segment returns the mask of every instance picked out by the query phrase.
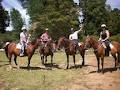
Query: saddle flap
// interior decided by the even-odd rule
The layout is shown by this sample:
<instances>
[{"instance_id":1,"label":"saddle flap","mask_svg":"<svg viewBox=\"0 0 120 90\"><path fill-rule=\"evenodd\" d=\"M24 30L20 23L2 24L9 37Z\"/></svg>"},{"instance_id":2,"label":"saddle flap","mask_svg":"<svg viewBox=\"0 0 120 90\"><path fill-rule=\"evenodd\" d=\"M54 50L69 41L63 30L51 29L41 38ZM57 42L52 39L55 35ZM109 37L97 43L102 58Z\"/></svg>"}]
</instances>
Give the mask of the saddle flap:
<instances>
[{"instance_id":1,"label":"saddle flap","mask_svg":"<svg viewBox=\"0 0 120 90\"><path fill-rule=\"evenodd\" d=\"M78 45L81 46L83 44L79 42Z\"/></svg>"}]
</instances>

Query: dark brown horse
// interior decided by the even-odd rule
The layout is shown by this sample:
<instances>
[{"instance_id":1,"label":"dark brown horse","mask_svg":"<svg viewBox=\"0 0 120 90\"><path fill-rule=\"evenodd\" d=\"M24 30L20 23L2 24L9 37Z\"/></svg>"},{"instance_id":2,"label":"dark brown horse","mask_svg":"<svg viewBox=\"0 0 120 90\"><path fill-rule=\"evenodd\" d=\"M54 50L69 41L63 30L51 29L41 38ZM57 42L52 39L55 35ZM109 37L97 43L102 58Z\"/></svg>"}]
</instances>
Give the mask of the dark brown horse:
<instances>
[{"instance_id":1,"label":"dark brown horse","mask_svg":"<svg viewBox=\"0 0 120 90\"><path fill-rule=\"evenodd\" d=\"M47 56L49 56L50 54L51 58L51 65L53 65L53 56L54 54L53 53L55 49L54 46L55 43L52 41L50 41L45 44L47 45L42 45L39 50L40 56L41 56L42 64L44 64L48 61L47 60ZM45 59L45 63L44 63L44 59Z\"/></svg>"},{"instance_id":2,"label":"dark brown horse","mask_svg":"<svg viewBox=\"0 0 120 90\"><path fill-rule=\"evenodd\" d=\"M58 48L59 50L60 47L64 47L66 53L67 59L67 65L66 69L70 68L69 67L69 55L73 56L74 67L75 65L76 67L75 60L76 50L76 46L74 42L70 40L65 37L60 37L58 41L57 49ZM84 56L85 52L84 45L83 43L79 48L81 50L79 50L81 55L83 59L82 65L84 65Z\"/></svg>"},{"instance_id":3,"label":"dark brown horse","mask_svg":"<svg viewBox=\"0 0 120 90\"><path fill-rule=\"evenodd\" d=\"M18 65L16 59L18 58L16 57L20 55L20 48L19 50L16 46L18 45L16 43L12 42L11 42L5 46L5 51L7 58L8 56L10 67L12 66L11 63L11 59L14 54L14 61L16 65L19 69L19 67L17 65ZM25 56L28 56L28 70L30 67L30 61L34 53L36 48L37 48L39 43L38 44L38 39L34 40L33 42L29 43L26 49L25 50Z\"/></svg>"},{"instance_id":4,"label":"dark brown horse","mask_svg":"<svg viewBox=\"0 0 120 90\"><path fill-rule=\"evenodd\" d=\"M101 43L102 42L100 42L96 40L92 37L88 36L87 38L86 36L85 43L85 48L92 47L94 50L94 54L96 55L98 67L98 73L100 70L100 61L101 59L102 71L103 73L104 59L105 53L105 49ZM112 42L111 46L112 45L113 45L111 49L111 53L115 60L115 68L117 64L117 61L119 61L118 59L118 55L120 55L120 48L119 50L120 44L117 42Z\"/></svg>"}]
</instances>

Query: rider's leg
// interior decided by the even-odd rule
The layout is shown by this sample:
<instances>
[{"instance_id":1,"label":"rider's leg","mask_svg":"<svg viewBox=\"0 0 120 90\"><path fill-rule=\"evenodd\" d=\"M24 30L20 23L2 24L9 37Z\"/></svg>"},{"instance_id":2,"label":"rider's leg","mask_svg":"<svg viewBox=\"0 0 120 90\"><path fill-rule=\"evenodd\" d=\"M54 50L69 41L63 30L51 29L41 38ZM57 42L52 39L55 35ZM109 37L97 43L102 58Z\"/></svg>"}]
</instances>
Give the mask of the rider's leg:
<instances>
[{"instance_id":1,"label":"rider's leg","mask_svg":"<svg viewBox=\"0 0 120 90\"><path fill-rule=\"evenodd\" d=\"M105 56L109 56L110 47L109 44L110 43L107 39L105 42L106 48L105 52Z\"/></svg>"},{"instance_id":2,"label":"rider's leg","mask_svg":"<svg viewBox=\"0 0 120 90\"><path fill-rule=\"evenodd\" d=\"M21 48L20 56L23 56L24 54L25 47L25 43L23 42L20 44L22 45Z\"/></svg>"}]
</instances>

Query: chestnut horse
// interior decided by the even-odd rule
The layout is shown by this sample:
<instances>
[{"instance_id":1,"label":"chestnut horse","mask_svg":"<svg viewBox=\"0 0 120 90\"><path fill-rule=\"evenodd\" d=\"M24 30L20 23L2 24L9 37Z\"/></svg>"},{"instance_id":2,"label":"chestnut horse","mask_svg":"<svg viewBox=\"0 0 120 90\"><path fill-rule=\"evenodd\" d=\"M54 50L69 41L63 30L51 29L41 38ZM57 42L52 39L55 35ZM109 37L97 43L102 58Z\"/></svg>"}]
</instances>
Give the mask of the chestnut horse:
<instances>
[{"instance_id":1,"label":"chestnut horse","mask_svg":"<svg viewBox=\"0 0 120 90\"><path fill-rule=\"evenodd\" d=\"M60 47L64 47L66 53L67 59L67 65L66 69L70 68L69 67L69 55L73 56L74 67L75 65L76 67L75 60L76 50L76 46L74 42L70 40L65 37L60 37L58 41L58 43L57 48L60 49ZM82 65L84 65L84 55L85 53L84 44L81 44L81 46L79 48L80 53L83 59Z\"/></svg>"},{"instance_id":2,"label":"chestnut horse","mask_svg":"<svg viewBox=\"0 0 120 90\"><path fill-rule=\"evenodd\" d=\"M51 65L53 65L53 57L54 53L53 53L55 49L55 43L52 41L50 41L45 44L47 45L42 45L39 50L39 51L41 58L42 64L44 64L47 62L47 56L51 55L49 56L51 56ZM44 57L45 59L45 63L44 62Z\"/></svg>"},{"instance_id":3,"label":"chestnut horse","mask_svg":"<svg viewBox=\"0 0 120 90\"><path fill-rule=\"evenodd\" d=\"M85 48L89 48L88 47L90 48L91 46L94 50L94 54L96 55L98 68L98 73L100 70L100 66L99 63L100 65L100 60L101 58L102 71L103 73L104 59L105 53L105 49L101 43L101 42L98 41L93 38L94 37L87 36L85 40ZM118 60L118 56L120 55L120 48L119 50L120 44L117 42L112 42L110 45L111 49L111 53L115 60L115 67L116 69L116 65L119 63L116 63L120 60Z\"/></svg>"},{"instance_id":4,"label":"chestnut horse","mask_svg":"<svg viewBox=\"0 0 120 90\"><path fill-rule=\"evenodd\" d=\"M16 43L12 42L8 43L10 44L6 44L5 49L6 56L7 56L9 60L10 68L12 66L11 63L11 59L14 54L14 61L17 67L19 68L16 60L18 58L16 57L20 55L20 48L19 50L16 46L18 45ZM27 66L29 70L30 66L30 61L35 51L35 49L37 49L39 42L38 44L38 39L34 40L33 42L29 43L26 49L25 50L25 55L23 56L28 56L28 66Z\"/></svg>"}]
</instances>

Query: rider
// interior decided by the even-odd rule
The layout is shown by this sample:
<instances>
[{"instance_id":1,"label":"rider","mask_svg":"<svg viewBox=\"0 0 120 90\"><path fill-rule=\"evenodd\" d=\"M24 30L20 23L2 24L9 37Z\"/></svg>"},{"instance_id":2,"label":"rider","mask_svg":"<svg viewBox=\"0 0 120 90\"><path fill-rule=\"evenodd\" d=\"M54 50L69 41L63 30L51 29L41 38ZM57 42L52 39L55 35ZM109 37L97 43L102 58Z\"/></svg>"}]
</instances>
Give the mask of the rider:
<instances>
[{"instance_id":1,"label":"rider","mask_svg":"<svg viewBox=\"0 0 120 90\"><path fill-rule=\"evenodd\" d=\"M40 40L44 48L45 47L46 47L47 42L51 41L52 39L48 32L48 28L46 28L44 33L40 36Z\"/></svg>"},{"instance_id":2,"label":"rider","mask_svg":"<svg viewBox=\"0 0 120 90\"><path fill-rule=\"evenodd\" d=\"M81 30L74 31L72 27L71 30L71 34L69 35L69 39L73 41L77 47L78 49L78 44L79 42L78 37L78 33L82 31L82 25L80 29Z\"/></svg>"},{"instance_id":3,"label":"rider","mask_svg":"<svg viewBox=\"0 0 120 90\"><path fill-rule=\"evenodd\" d=\"M109 56L110 45L109 47L110 41L109 40L110 34L105 24L102 24L101 27L101 29L99 41L101 41L103 46L105 49L105 56Z\"/></svg>"},{"instance_id":4,"label":"rider","mask_svg":"<svg viewBox=\"0 0 120 90\"><path fill-rule=\"evenodd\" d=\"M20 56L24 56L25 49L27 44L28 35L27 34L27 29L24 27L22 27L22 32L20 34L20 41L21 47Z\"/></svg>"}]
</instances>

